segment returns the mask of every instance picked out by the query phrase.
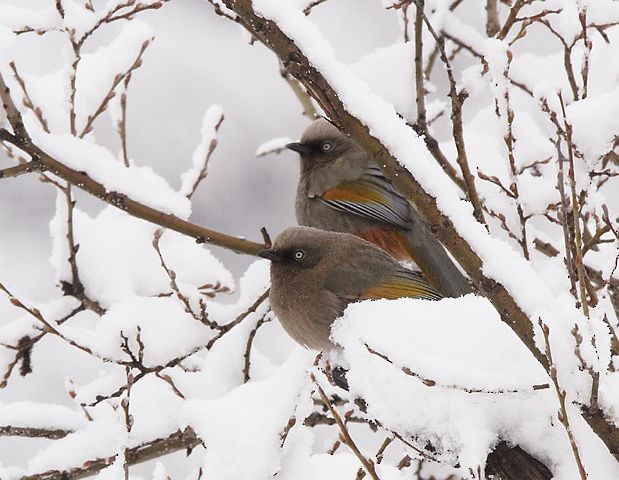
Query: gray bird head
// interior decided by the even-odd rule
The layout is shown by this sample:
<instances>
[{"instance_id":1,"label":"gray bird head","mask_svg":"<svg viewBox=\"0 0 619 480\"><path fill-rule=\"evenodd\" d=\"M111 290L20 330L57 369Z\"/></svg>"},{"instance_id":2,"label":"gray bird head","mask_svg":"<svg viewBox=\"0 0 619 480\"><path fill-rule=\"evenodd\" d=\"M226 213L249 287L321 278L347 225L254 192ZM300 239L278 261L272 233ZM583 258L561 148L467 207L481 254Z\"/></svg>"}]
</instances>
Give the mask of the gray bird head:
<instances>
[{"instance_id":1,"label":"gray bird head","mask_svg":"<svg viewBox=\"0 0 619 480\"><path fill-rule=\"evenodd\" d=\"M351 150L355 150L359 149L358 145L352 140L341 132L332 124L323 118L319 118L310 124L303 134L300 142L290 143L286 147L299 153L302 161L312 164L319 163L327 163L341 156Z\"/></svg>"},{"instance_id":2,"label":"gray bird head","mask_svg":"<svg viewBox=\"0 0 619 480\"><path fill-rule=\"evenodd\" d=\"M272 261L274 267L291 271L299 271L308 269L317 265L321 260L330 250L330 245L333 241L329 232L325 232L314 228L306 227L289 227L280 233L275 240L271 248L262 250L258 252L259 256L266 258Z\"/></svg>"}]
</instances>

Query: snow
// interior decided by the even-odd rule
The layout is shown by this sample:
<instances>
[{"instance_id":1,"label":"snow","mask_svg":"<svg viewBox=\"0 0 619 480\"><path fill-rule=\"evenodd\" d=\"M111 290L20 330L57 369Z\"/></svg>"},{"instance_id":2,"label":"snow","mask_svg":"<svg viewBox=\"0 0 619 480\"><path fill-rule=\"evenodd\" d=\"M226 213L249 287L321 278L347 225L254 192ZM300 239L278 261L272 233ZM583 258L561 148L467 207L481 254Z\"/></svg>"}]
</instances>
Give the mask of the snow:
<instances>
[{"instance_id":1,"label":"snow","mask_svg":"<svg viewBox=\"0 0 619 480\"><path fill-rule=\"evenodd\" d=\"M201 133L201 140L194 150L192 157L192 167L181 175L181 186L178 192L186 196L190 195L195 183L199 178L208 156L211 146L216 146L217 142L217 131L224 118L224 111L222 107L218 105L213 105L206 110L202 120Z\"/></svg>"},{"instance_id":2,"label":"snow","mask_svg":"<svg viewBox=\"0 0 619 480\"><path fill-rule=\"evenodd\" d=\"M349 306L343 318L337 321L333 329L332 338L343 347L342 355L351 368L347 375L352 394L364 398L368 405L368 414L388 428L417 438L420 446L430 441L443 457L457 459L464 472L481 464L500 438L519 445L556 467L554 478L576 478L568 439L562 426L556 423L557 401L552 387L535 391L532 386L550 382L548 376L506 325L500 321L497 314L487 300L470 295L457 299L445 299L438 302L410 299L369 301ZM587 430L574 407L570 418L579 425L577 433L578 441L587 445L587 453L593 461L585 460L588 468L619 474L619 468L594 434ZM401 367L406 367L416 374L437 383L428 387L418 379L404 373ZM518 393L469 393L463 389L502 390L518 390ZM389 358L392 363L369 352L367 346Z\"/></svg>"},{"instance_id":3,"label":"snow","mask_svg":"<svg viewBox=\"0 0 619 480\"><path fill-rule=\"evenodd\" d=\"M78 133L82 131L89 117L95 113L115 82L118 74L124 75L135 62L141 49L152 41L154 33L151 27L147 24L138 20L134 20L125 24L120 32L108 45L101 47L91 54L82 54L77 70L76 81L76 92L75 105L77 129ZM91 14L87 9L82 9Z\"/></svg>"},{"instance_id":4,"label":"snow","mask_svg":"<svg viewBox=\"0 0 619 480\"><path fill-rule=\"evenodd\" d=\"M66 430L77 430L85 427L86 423L86 419L83 413L60 405L41 403L26 401L20 402L0 403L0 425L9 425L14 427L55 429Z\"/></svg>"},{"instance_id":5,"label":"snow","mask_svg":"<svg viewBox=\"0 0 619 480\"><path fill-rule=\"evenodd\" d=\"M26 27L32 28L36 30L47 30L56 27L60 18L55 8L51 6L43 9L33 9L4 4L0 6L0 23L12 30L20 30Z\"/></svg>"},{"instance_id":6,"label":"snow","mask_svg":"<svg viewBox=\"0 0 619 480\"><path fill-rule=\"evenodd\" d=\"M155 173L150 167L125 167L118 163L112 154L105 147L67 135L54 135L41 132L34 138L38 145L47 153L68 167L80 172L84 172L94 180L105 185L108 192L116 192L126 195L133 200L164 212L173 214L181 218L187 218L191 211L190 203L185 197L172 190L166 181Z\"/></svg>"},{"instance_id":7,"label":"snow","mask_svg":"<svg viewBox=\"0 0 619 480\"><path fill-rule=\"evenodd\" d=\"M224 480L239 480L261 478L269 478L277 472L281 464L280 434L295 411L295 404L308 379L306 370L313 360L313 354L298 348L272 377L259 382L253 382L239 386L226 395L217 399L208 401L189 400L184 407L187 421L208 445L204 466L205 475Z\"/></svg>"},{"instance_id":8,"label":"snow","mask_svg":"<svg viewBox=\"0 0 619 480\"><path fill-rule=\"evenodd\" d=\"M93 218L76 208L74 212L74 234L79 243L78 262L81 280L88 294L106 306L137 295L146 297L171 291L168 278L152 245L153 236L157 226L130 216L109 205ZM166 231L160 241L160 249L169 268L178 270L177 281L182 292L194 299L199 298L198 287L208 283L215 284L219 281L223 287L234 288L232 276L210 251L189 238L173 231ZM71 280L67 263L66 218L63 205L50 225L54 242L54 249L50 260L58 275L58 280ZM101 243L100 238L107 238Z\"/></svg>"},{"instance_id":9,"label":"snow","mask_svg":"<svg viewBox=\"0 0 619 480\"><path fill-rule=\"evenodd\" d=\"M260 157L265 156L272 153L279 153L285 149L287 144L288 144L294 141L288 137L276 137L262 144L256 149L255 156Z\"/></svg>"},{"instance_id":10,"label":"snow","mask_svg":"<svg viewBox=\"0 0 619 480\"><path fill-rule=\"evenodd\" d=\"M89 422L84 428L61 439L55 441L41 451L28 462L28 472L33 473L51 470L61 470L82 464L89 460L99 458L107 458L113 456L117 453L116 445L118 437L123 435L124 425L101 420Z\"/></svg>"},{"instance_id":11,"label":"snow","mask_svg":"<svg viewBox=\"0 0 619 480\"><path fill-rule=\"evenodd\" d=\"M414 120L416 114L415 97L415 87L413 65L414 51L412 42L407 43L396 43L387 47L380 48L363 57L350 67L357 76L367 82L374 92L380 96L386 101L394 105L398 112L408 119Z\"/></svg>"},{"instance_id":12,"label":"snow","mask_svg":"<svg viewBox=\"0 0 619 480\"><path fill-rule=\"evenodd\" d=\"M574 142L581 152L585 154L588 159L595 160L611 150L611 147L619 129L619 122L616 112L619 107L619 89L572 103L566 109L567 118L573 127L573 136ZM594 123L591 118L595 118Z\"/></svg>"}]
</instances>

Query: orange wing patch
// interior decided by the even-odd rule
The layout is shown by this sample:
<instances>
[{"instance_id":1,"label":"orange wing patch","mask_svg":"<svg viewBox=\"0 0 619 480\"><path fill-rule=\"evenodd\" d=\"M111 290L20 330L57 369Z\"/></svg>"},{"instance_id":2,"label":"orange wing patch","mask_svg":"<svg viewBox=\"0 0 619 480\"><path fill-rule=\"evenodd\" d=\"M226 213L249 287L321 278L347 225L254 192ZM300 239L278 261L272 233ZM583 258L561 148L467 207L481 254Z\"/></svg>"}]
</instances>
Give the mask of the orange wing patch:
<instances>
[{"instance_id":1,"label":"orange wing patch","mask_svg":"<svg viewBox=\"0 0 619 480\"><path fill-rule=\"evenodd\" d=\"M370 242L387 252L397 260L400 261L411 261L413 259L407 248L405 240L399 233L391 229L385 228L366 231L358 234L360 237Z\"/></svg>"},{"instance_id":2,"label":"orange wing patch","mask_svg":"<svg viewBox=\"0 0 619 480\"><path fill-rule=\"evenodd\" d=\"M361 182L342 182L341 184L324 192L321 196L322 200L343 201L359 203L383 203L387 201L380 193L368 186L364 186Z\"/></svg>"}]
</instances>

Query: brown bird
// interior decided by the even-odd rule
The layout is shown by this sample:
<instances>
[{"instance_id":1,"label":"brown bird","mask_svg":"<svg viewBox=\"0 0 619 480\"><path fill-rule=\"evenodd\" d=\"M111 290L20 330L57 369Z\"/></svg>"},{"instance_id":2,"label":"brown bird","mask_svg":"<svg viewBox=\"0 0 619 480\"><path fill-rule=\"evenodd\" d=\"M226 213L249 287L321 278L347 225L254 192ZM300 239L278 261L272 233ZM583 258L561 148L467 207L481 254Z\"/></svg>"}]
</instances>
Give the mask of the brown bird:
<instances>
[{"instance_id":1,"label":"brown bird","mask_svg":"<svg viewBox=\"0 0 619 480\"><path fill-rule=\"evenodd\" d=\"M383 249L400 261L413 261L436 288L447 296L460 296L471 291L470 285L411 205L383 175L380 169L359 145L341 132L327 120L321 118L314 121L305 131L300 142L287 144L288 148L299 153L301 160L301 173L297 191L295 210L298 224L326 230L350 233L365 239Z\"/></svg>"},{"instance_id":2,"label":"brown bird","mask_svg":"<svg viewBox=\"0 0 619 480\"><path fill-rule=\"evenodd\" d=\"M351 234L331 232L305 227L290 227L278 235L271 249L261 250L258 255L271 260L271 287L269 299L271 307L286 331L298 343L314 350L328 350L334 346L329 339L332 322L342 314L349 303L363 300L384 298L391 299L406 297L437 300L443 297L420 273L408 270L383 250L368 242Z\"/></svg>"}]
</instances>

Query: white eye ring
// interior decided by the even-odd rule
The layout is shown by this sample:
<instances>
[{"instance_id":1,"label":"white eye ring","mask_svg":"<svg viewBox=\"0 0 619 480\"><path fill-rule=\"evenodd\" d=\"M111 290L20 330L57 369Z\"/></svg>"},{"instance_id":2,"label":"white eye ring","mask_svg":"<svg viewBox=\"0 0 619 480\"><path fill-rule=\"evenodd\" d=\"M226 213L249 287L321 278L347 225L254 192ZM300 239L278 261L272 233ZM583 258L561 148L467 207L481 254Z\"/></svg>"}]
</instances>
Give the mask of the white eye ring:
<instances>
[{"instance_id":1,"label":"white eye ring","mask_svg":"<svg viewBox=\"0 0 619 480\"><path fill-rule=\"evenodd\" d=\"M332 143L328 142L326 142L321 145L321 149L326 152L331 150L333 147Z\"/></svg>"},{"instance_id":2,"label":"white eye ring","mask_svg":"<svg viewBox=\"0 0 619 480\"><path fill-rule=\"evenodd\" d=\"M305 254L302 250L298 250L294 252L294 259L298 261L303 259L305 255Z\"/></svg>"}]
</instances>

